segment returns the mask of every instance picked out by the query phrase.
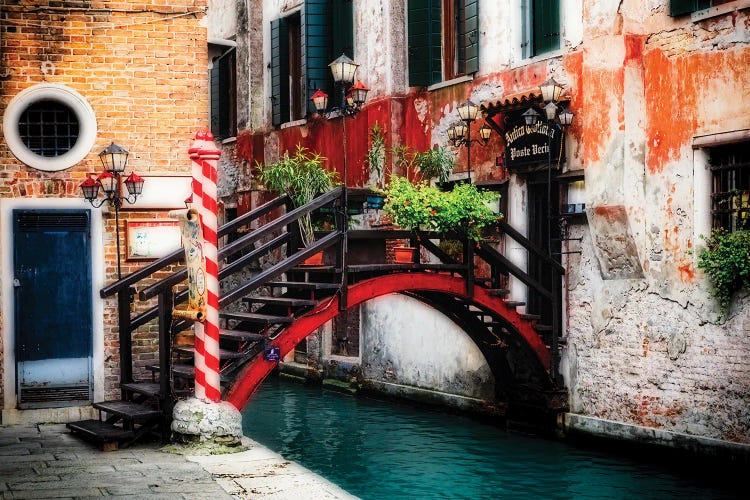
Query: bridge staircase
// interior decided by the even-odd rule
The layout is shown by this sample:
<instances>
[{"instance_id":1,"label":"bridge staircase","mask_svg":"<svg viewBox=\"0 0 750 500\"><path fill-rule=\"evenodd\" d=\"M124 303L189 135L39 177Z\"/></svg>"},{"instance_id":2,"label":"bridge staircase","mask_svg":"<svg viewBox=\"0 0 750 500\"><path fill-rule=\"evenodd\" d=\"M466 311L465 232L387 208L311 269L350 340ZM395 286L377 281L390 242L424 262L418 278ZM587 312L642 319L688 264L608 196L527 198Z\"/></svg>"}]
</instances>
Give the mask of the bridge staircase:
<instances>
[{"instance_id":1,"label":"bridge staircase","mask_svg":"<svg viewBox=\"0 0 750 500\"><path fill-rule=\"evenodd\" d=\"M219 248L221 293L220 298L220 373L225 395L238 379L249 376L253 364L262 365L264 350L278 343L296 321L333 304L339 312L348 309L348 289L365 289L382 277L411 277L417 285L403 292L437 308L471 334L497 376L513 377L506 355L509 349L517 349L527 357L536 355L543 370L528 378L537 392L560 392L557 374L557 352L560 339L560 288L538 283L496 249L492 241L473 242L457 234L447 237L463 240L463 260L454 260L439 248L438 241L447 235L396 230L349 231L345 213L347 193L340 187L296 209L288 197L281 196L218 228L220 240L229 240ZM120 361L120 398L94 403L100 418L67 424L72 432L107 449L123 448L144 437L157 435L168 441L173 403L192 394L194 373L191 322L172 319L172 308L188 299L182 248L101 289L100 296L117 302ZM406 239L432 256L430 263L350 263L349 244L360 242ZM553 325L539 324L539 317L516 312L524 303L507 299L507 280L512 275L547 298L553 310ZM332 230L316 233L316 242L302 249L298 218L322 211L334 214L335 226ZM547 258L553 283L559 283L564 268L501 220L498 230L541 258ZM418 283L435 276L462 283L460 293L446 294L437 289L422 289ZM158 358L149 362L142 360L151 342L148 331L158 330ZM323 266L302 266L303 261L321 251L327 256ZM529 348L529 339L537 345ZM253 381L256 388L262 379ZM485 300L474 300L477 294Z\"/></svg>"}]
</instances>

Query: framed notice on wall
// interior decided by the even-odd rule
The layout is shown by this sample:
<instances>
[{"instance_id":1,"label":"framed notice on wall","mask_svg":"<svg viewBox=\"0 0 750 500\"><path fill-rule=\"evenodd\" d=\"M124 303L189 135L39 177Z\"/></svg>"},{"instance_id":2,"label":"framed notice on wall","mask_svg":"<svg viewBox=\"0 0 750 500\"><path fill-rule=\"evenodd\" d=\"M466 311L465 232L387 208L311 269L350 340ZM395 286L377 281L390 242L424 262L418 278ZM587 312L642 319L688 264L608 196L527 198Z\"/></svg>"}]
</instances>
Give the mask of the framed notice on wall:
<instances>
[{"instance_id":1,"label":"framed notice on wall","mask_svg":"<svg viewBox=\"0 0 750 500\"><path fill-rule=\"evenodd\" d=\"M142 219L144 220L126 220L126 260L151 260L160 258L165 256L181 247L181 234L178 220Z\"/></svg>"}]
</instances>

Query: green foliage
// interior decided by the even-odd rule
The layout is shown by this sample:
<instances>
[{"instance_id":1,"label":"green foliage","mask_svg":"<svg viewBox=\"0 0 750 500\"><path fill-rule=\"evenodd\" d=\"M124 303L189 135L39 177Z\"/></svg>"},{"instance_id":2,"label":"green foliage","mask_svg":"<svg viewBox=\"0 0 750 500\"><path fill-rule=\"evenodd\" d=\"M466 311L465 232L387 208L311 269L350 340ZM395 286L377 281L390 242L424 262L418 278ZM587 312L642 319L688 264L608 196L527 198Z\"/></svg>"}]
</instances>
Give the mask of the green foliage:
<instances>
[{"instance_id":1,"label":"green foliage","mask_svg":"<svg viewBox=\"0 0 750 500\"><path fill-rule=\"evenodd\" d=\"M371 173L370 179L373 180L375 187L383 188L386 156L385 140L383 134L383 129L376 123L370 128L370 146L368 150L366 161Z\"/></svg>"},{"instance_id":2,"label":"green foliage","mask_svg":"<svg viewBox=\"0 0 750 500\"><path fill-rule=\"evenodd\" d=\"M394 218L394 222L402 227L413 230L421 227L427 230L446 232L456 231L476 240L481 239L481 229L498 220L498 215L492 212L488 204L496 198L496 194L479 192L475 186L470 184L458 184L449 193L423 183L413 184L403 177L393 177L386 189L387 200L384 208L386 212Z\"/></svg>"},{"instance_id":3,"label":"green foliage","mask_svg":"<svg viewBox=\"0 0 750 500\"><path fill-rule=\"evenodd\" d=\"M336 182L337 173L328 171L323 168L324 157L316 153L312 153L302 146L298 145L295 153L291 156L285 152L282 158L277 162L266 165L259 165L260 175L258 180L270 190L289 195L296 207L302 206L313 200L318 194L330 191ZM300 217L299 222L302 239L306 246L315 240L309 213Z\"/></svg>"},{"instance_id":4,"label":"green foliage","mask_svg":"<svg viewBox=\"0 0 750 500\"><path fill-rule=\"evenodd\" d=\"M714 291L714 295L718 301L723 311L727 311L734 293L739 290L750 286L750 230L745 230L730 232L723 229L713 229L710 238L706 239L707 248L699 254L698 267L706 272L712 284Z\"/></svg>"},{"instance_id":5,"label":"green foliage","mask_svg":"<svg viewBox=\"0 0 750 500\"><path fill-rule=\"evenodd\" d=\"M446 182L450 174L454 169L456 161L454 153L444 145L423 152L419 152L414 155L413 162L424 179L437 178L439 183Z\"/></svg>"}]
</instances>

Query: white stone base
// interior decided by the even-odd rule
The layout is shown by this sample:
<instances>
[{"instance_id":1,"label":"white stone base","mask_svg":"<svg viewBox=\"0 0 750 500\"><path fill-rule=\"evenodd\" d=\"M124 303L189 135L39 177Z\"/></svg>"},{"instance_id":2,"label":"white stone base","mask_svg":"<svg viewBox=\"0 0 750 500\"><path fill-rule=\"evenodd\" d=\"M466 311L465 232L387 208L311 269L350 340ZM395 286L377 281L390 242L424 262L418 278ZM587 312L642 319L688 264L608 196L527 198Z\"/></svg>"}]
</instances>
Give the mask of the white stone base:
<instances>
[{"instance_id":1,"label":"white stone base","mask_svg":"<svg viewBox=\"0 0 750 500\"><path fill-rule=\"evenodd\" d=\"M0 424L5 425L33 424L42 423L64 423L89 419L94 419L98 418L98 411L88 404L87 406L74 406L55 408L31 409L24 410L12 409L3 409L0 419Z\"/></svg>"},{"instance_id":2,"label":"white stone base","mask_svg":"<svg viewBox=\"0 0 750 500\"><path fill-rule=\"evenodd\" d=\"M193 398L176 403L173 412L173 419L171 427L176 439L187 441L198 441L202 443L214 443L232 446L240 444L242 437L242 418L240 412L234 406L227 402L208 402Z\"/></svg>"}]
</instances>

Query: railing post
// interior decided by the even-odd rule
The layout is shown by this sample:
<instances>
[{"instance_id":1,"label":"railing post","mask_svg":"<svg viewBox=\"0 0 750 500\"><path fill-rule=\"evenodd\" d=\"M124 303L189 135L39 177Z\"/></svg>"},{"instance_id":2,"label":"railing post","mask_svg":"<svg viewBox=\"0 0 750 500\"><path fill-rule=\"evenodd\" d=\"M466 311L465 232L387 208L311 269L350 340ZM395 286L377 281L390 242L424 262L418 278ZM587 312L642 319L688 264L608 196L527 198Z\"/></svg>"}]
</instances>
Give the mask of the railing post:
<instances>
[{"instance_id":1,"label":"railing post","mask_svg":"<svg viewBox=\"0 0 750 500\"><path fill-rule=\"evenodd\" d=\"M130 307L135 291L134 287L127 287L119 290L117 294L118 310L118 323L119 337L120 359L120 384L129 383L133 381L132 368L132 345ZM124 399L127 395L123 389L120 396Z\"/></svg>"},{"instance_id":2,"label":"railing post","mask_svg":"<svg viewBox=\"0 0 750 500\"><path fill-rule=\"evenodd\" d=\"M164 420L162 428L162 437L164 441L169 441L169 429L168 424L171 420L173 405L170 382L172 369L171 362L171 331L173 300L174 297L171 288L166 288L158 294L158 324L159 346L159 362L160 402Z\"/></svg>"},{"instance_id":3,"label":"railing post","mask_svg":"<svg viewBox=\"0 0 750 500\"><path fill-rule=\"evenodd\" d=\"M348 273L347 269L348 261L348 205L347 188L344 184L340 200L341 210L338 211L339 215L339 220L336 227L343 233L339 245L339 263L341 267L341 284L339 306L339 311L346 311L348 307Z\"/></svg>"},{"instance_id":4,"label":"railing post","mask_svg":"<svg viewBox=\"0 0 750 500\"><path fill-rule=\"evenodd\" d=\"M561 273L556 269L552 268L552 288L551 292L552 296L552 337L550 345L551 351L551 377L554 382L558 383L560 378L559 371L559 354L558 343L561 335L562 319L562 306Z\"/></svg>"}]
</instances>

